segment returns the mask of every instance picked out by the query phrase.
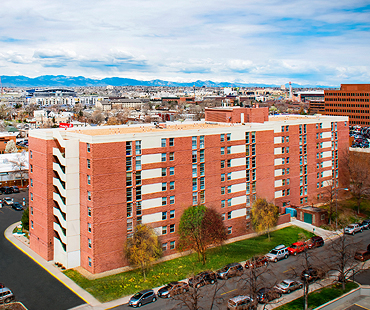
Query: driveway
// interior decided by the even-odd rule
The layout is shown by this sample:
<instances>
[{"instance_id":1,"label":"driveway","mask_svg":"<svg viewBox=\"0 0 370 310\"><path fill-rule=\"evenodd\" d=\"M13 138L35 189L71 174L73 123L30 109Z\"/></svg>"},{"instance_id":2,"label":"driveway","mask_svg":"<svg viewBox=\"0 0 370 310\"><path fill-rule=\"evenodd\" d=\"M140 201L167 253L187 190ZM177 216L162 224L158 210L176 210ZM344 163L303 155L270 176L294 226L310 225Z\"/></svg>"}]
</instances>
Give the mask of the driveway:
<instances>
[{"instance_id":1,"label":"driveway","mask_svg":"<svg viewBox=\"0 0 370 310\"><path fill-rule=\"evenodd\" d=\"M12 224L20 220L23 212L14 210L10 207L4 206L0 210L0 282L4 284L12 290L17 300L22 302L29 310L50 310L48 309L63 310L68 309L86 303L36 263L6 240L4 233L5 229ZM27 197L27 193L22 192L18 194L4 195L0 196L0 199L6 196L14 198L14 201L22 202L22 197Z\"/></svg>"}]
</instances>

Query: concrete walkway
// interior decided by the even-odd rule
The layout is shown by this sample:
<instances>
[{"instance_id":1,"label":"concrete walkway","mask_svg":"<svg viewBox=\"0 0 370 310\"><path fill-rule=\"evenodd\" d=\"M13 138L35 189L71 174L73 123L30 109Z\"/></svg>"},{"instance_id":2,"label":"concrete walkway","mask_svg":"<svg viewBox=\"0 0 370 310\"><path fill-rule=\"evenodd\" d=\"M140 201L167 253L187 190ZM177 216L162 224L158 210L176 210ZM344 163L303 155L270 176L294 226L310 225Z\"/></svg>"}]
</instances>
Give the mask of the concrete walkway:
<instances>
[{"instance_id":1,"label":"concrete walkway","mask_svg":"<svg viewBox=\"0 0 370 310\"><path fill-rule=\"evenodd\" d=\"M325 240L327 240L339 235L342 234L342 231L336 230L338 231L331 231L323 229L319 227L317 227L311 224L306 223L296 219L297 218L291 218L291 224L297 226L306 230L312 232L317 235L322 237Z\"/></svg>"}]
</instances>

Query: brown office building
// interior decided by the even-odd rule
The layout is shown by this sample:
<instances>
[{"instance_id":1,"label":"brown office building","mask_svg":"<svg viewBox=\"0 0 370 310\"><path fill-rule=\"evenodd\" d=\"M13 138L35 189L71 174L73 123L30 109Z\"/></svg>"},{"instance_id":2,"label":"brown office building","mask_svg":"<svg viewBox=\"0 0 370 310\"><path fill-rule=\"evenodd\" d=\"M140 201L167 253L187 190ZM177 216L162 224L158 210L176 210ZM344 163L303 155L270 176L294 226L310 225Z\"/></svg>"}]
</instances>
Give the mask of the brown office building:
<instances>
[{"instance_id":1,"label":"brown office building","mask_svg":"<svg viewBox=\"0 0 370 310\"><path fill-rule=\"evenodd\" d=\"M370 126L370 111L369 107L370 91L370 84L341 84L340 90L325 90L325 111L323 114L329 115L344 116L348 116L349 118L350 125Z\"/></svg>"}]
</instances>

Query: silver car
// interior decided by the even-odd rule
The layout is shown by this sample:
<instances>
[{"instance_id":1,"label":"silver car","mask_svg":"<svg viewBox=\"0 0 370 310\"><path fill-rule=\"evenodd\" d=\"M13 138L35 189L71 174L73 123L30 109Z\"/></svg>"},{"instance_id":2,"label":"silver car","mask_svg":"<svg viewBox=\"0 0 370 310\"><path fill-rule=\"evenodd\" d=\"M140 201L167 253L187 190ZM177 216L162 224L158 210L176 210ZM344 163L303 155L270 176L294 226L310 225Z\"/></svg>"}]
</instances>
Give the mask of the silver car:
<instances>
[{"instance_id":1,"label":"silver car","mask_svg":"<svg viewBox=\"0 0 370 310\"><path fill-rule=\"evenodd\" d=\"M293 291L299 289L303 287L303 283L300 281L293 280L289 279L286 279L279 283L280 284L275 285L275 288L281 292L281 293L288 294Z\"/></svg>"},{"instance_id":2,"label":"silver car","mask_svg":"<svg viewBox=\"0 0 370 310\"><path fill-rule=\"evenodd\" d=\"M0 303L8 303L14 299L14 296L10 289L6 287L2 287L1 289L0 287Z\"/></svg>"},{"instance_id":3,"label":"silver car","mask_svg":"<svg viewBox=\"0 0 370 310\"><path fill-rule=\"evenodd\" d=\"M351 224L346 227L345 228L344 233L347 234L351 234L353 235L358 232L362 232L363 229L362 228L359 224L355 223L357 224Z\"/></svg>"},{"instance_id":4,"label":"silver car","mask_svg":"<svg viewBox=\"0 0 370 310\"><path fill-rule=\"evenodd\" d=\"M265 255L269 261L276 262L281 259L285 259L288 258L289 254L289 252L286 246L284 245L280 245L276 247L267 254Z\"/></svg>"}]
</instances>

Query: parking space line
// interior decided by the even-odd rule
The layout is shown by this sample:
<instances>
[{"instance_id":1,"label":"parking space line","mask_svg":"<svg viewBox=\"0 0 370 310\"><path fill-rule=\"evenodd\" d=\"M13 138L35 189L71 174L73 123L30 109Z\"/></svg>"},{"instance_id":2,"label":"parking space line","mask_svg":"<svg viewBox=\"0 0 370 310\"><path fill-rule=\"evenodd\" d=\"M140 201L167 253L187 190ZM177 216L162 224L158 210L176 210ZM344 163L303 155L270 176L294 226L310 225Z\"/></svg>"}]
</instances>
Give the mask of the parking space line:
<instances>
[{"instance_id":1,"label":"parking space line","mask_svg":"<svg viewBox=\"0 0 370 310\"><path fill-rule=\"evenodd\" d=\"M231 290L227 292L220 294L222 295L227 294L231 292L236 291L238 289L234 289L232 290Z\"/></svg>"},{"instance_id":2,"label":"parking space line","mask_svg":"<svg viewBox=\"0 0 370 310\"><path fill-rule=\"evenodd\" d=\"M353 304L356 306L366 310L370 310L370 309L360 305L356 304Z\"/></svg>"}]
</instances>

